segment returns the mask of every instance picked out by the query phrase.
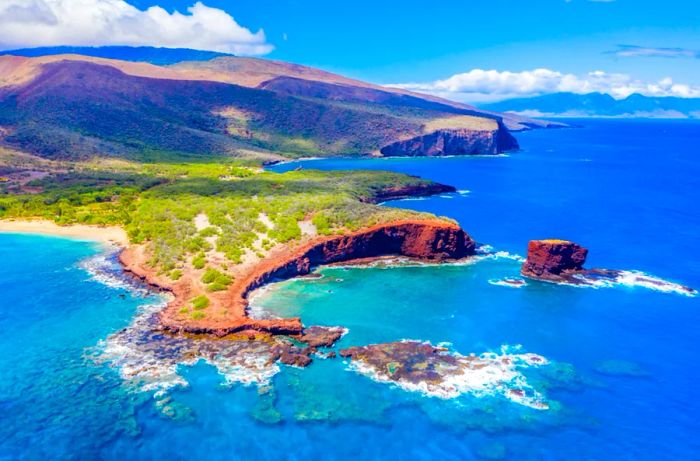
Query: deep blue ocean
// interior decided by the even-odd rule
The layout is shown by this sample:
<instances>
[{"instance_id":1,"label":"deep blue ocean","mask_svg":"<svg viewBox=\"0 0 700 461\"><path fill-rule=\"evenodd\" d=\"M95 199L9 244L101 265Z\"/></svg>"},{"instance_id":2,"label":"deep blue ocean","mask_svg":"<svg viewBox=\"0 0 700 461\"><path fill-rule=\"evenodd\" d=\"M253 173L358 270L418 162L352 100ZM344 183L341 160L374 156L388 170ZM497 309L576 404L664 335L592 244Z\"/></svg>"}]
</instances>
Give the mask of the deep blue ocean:
<instances>
[{"instance_id":1,"label":"deep blue ocean","mask_svg":"<svg viewBox=\"0 0 700 461\"><path fill-rule=\"evenodd\" d=\"M628 283L596 289L531 282L520 288L499 284L502 279L516 277L529 239L568 238L589 248L588 266L634 271L700 289L700 121L575 120L580 128L517 133L522 151L498 157L338 160L315 160L278 165L272 169L383 169L414 174L458 187L461 193L385 204L454 217L490 254L463 265L342 268L321 268L321 278L284 281L255 294L255 311L276 315L301 315L305 324L341 325L349 329L338 347L410 339L445 344L456 353L534 353L545 357L549 364L520 370L518 377L543 398L549 409L530 408L495 392L466 392L453 398L442 398L376 381L352 369L344 359L318 359L307 369L283 367L255 372L237 367L217 368L202 360L174 366L155 353L142 360L135 346L119 338L120 329L133 329L164 300L124 285L110 275L114 264L97 244L49 237L0 233L0 459L176 459L433 460L700 460L700 358L700 299Z\"/></svg>"}]
</instances>

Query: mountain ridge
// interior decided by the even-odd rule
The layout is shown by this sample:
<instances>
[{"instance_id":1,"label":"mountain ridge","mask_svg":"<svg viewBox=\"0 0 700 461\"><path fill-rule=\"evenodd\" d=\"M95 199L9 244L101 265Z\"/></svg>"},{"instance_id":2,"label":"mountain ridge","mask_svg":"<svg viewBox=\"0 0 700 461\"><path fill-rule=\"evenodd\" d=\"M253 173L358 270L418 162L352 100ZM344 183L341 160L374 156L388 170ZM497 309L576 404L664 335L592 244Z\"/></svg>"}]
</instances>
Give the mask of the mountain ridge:
<instances>
[{"instance_id":1,"label":"mountain ridge","mask_svg":"<svg viewBox=\"0 0 700 461\"><path fill-rule=\"evenodd\" d=\"M616 99L607 94L594 92L585 94L565 93L556 93L526 98L516 98L488 104L480 105L485 109L499 111L508 111L525 116L587 116L663 118L700 118L700 98L684 98L667 96L661 97L652 97L634 93L623 99Z\"/></svg>"},{"instance_id":2,"label":"mountain ridge","mask_svg":"<svg viewBox=\"0 0 700 461\"><path fill-rule=\"evenodd\" d=\"M204 61L188 61L162 66L149 63L76 55L51 55L36 57L1 55L0 60L0 142L46 158L74 160L102 156L148 161L226 157L272 161L309 156L381 155L384 147L410 141L411 156L429 149L432 155L456 155L468 153L491 154L518 147L507 131L551 126L556 124L480 110L474 107L424 95L383 87L300 65L252 58L220 57ZM430 134L439 131L451 132L440 135L464 138L458 142L422 147L420 143Z\"/></svg>"}]
</instances>

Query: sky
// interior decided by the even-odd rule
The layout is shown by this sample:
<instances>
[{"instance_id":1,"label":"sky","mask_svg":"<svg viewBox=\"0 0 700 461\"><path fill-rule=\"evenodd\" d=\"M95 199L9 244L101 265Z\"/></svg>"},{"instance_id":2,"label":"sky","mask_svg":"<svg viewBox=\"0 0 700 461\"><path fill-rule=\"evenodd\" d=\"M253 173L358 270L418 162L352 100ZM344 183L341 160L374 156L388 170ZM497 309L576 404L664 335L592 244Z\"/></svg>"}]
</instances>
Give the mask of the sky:
<instances>
[{"instance_id":1,"label":"sky","mask_svg":"<svg viewBox=\"0 0 700 461\"><path fill-rule=\"evenodd\" d=\"M634 92L658 96L700 97L700 0L438 0L433 2L410 0L355 0L351 2L324 0L158 0L0 0L0 49L53 45L146 45L208 49L281 60L314 66L376 83L394 85L468 102L476 102L568 91L580 93L599 91L621 98Z\"/></svg>"}]
</instances>

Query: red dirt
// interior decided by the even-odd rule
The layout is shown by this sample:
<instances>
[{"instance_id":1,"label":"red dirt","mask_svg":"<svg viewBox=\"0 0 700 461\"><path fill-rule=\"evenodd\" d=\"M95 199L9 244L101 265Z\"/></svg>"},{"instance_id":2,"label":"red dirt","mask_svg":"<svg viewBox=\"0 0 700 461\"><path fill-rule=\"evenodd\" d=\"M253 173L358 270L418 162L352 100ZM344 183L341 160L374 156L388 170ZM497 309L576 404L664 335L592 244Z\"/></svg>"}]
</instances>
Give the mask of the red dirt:
<instances>
[{"instance_id":1,"label":"red dirt","mask_svg":"<svg viewBox=\"0 0 700 461\"><path fill-rule=\"evenodd\" d=\"M307 274L316 266L333 263L391 255L400 255L427 261L439 261L462 258L474 253L475 243L458 225L440 220L403 220L378 225L344 235L318 237L307 243L273 253L237 277L224 295L212 297L205 319L195 320L190 315L180 313L180 309L195 295L192 289L193 281L185 277L176 282L171 282L146 264L148 259L142 246L133 246L121 252L120 259L126 270L150 284L171 292L175 297L159 315L160 326L164 330L175 333L181 332L222 336L240 331L255 331L273 334L300 335L305 331L299 318L276 319L254 319L249 317L247 296L253 290L270 282Z\"/></svg>"}]
</instances>

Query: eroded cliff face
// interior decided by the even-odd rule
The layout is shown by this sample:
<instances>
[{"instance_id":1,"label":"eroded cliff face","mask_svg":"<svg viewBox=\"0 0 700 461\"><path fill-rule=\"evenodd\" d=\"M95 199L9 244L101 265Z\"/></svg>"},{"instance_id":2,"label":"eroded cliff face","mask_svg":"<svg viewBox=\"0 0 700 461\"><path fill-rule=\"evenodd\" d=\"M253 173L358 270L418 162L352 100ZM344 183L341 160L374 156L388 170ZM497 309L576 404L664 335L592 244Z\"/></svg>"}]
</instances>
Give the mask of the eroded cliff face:
<instances>
[{"instance_id":1,"label":"eroded cliff face","mask_svg":"<svg viewBox=\"0 0 700 461\"><path fill-rule=\"evenodd\" d=\"M456 192L456 188L452 186L436 183L425 183L421 184L396 186L374 191L371 197L366 197L361 199L363 202L376 203L392 200L396 200L411 197L419 197L428 196L446 193L452 193Z\"/></svg>"},{"instance_id":2,"label":"eroded cliff face","mask_svg":"<svg viewBox=\"0 0 700 461\"><path fill-rule=\"evenodd\" d=\"M496 130L446 129L442 129L406 140L396 142L384 147L380 151L383 156L434 156L457 155L494 155L519 148L517 141L503 125L500 121Z\"/></svg>"},{"instance_id":3,"label":"eroded cliff face","mask_svg":"<svg viewBox=\"0 0 700 461\"><path fill-rule=\"evenodd\" d=\"M179 304L175 302L169 304L158 316L162 329L173 332L181 332L224 335L241 331L256 331L274 334L301 335L305 331L300 319L254 319L247 316L247 295L253 290L272 281L282 280L310 273L313 268L320 265L391 255L398 255L428 261L442 261L461 258L474 254L475 241L458 226L449 222L436 220L406 220L376 226L345 235L324 237L280 254L273 255L257 264L242 277L236 279L227 293L224 315L197 320L179 314Z\"/></svg>"},{"instance_id":4,"label":"eroded cliff face","mask_svg":"<svg viewBox=\"0 0 700 461\"><path fill-rule=\"evenodd\" d=\"M588 252L587 249L575 243L566 240L552 239L534 240L529 242L528 249L527 258L521 269L522 275L532 278L553 281L563 281L567 280L568 276L583 270L583 264L585 263Z\"/></svg>"}]
</instances>

